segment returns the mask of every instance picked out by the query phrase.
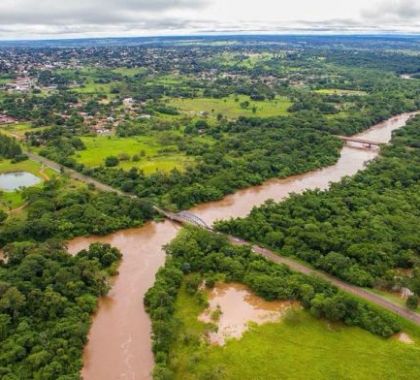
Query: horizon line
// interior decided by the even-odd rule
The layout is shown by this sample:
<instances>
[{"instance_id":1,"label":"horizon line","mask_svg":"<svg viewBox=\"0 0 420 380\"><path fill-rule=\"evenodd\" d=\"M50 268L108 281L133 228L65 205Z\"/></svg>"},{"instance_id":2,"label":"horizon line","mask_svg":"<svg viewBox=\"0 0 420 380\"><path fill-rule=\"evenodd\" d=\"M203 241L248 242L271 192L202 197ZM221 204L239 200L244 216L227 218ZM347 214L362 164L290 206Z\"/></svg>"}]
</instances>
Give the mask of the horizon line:
<instances>
[{"instance_id":1,"label":"horizon line","mask_svg":"<svg viewBox=\"0 0 420 380\"><path fill-rule=\"evenodd\" d=\"M174 34L168 33L159 33L147 35L131 35L87 36L78 36L40 37L31 38L27 36L20 38L16 37L12 38L4 38L0 37L0 42L37 42L60 41L91 40L122 39L141 39L164 38L184 38L217 37L254 36L285 36L306 36L304 37L317 36L329 37L338 36L385 36L390 37L394 36L407 37L420 37L420 32L409 31L385 30L380 30L376 31L368 30L364 31L360 30L344 30L339 32L335 30L303 30L297 31L292 29L289 31L227 31L178 33Z\"/></svg>"}]
</instances>

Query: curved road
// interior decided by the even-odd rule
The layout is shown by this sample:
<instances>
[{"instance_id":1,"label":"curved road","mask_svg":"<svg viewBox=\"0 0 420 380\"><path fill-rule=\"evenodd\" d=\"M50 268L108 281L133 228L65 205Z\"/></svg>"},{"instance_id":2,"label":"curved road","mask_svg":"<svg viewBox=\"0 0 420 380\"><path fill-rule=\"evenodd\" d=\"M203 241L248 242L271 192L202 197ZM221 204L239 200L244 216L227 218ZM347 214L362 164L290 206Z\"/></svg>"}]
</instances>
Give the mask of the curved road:
<instances>
[{"instance_id":1,"label":"curved road","mask_svg":"<svg viewBox=\"0 0 420 380\"><path fill-rule=\"evenodd\" d=\"M387 300L382 297L357 286L342 281L335 277L321 271L309 267L291 258L279 255L265 248L255 245L251 245L254 252L263 256L267 259L278 264L284 264L293 270L308 275L315 275L330 282L342 290L364 299L416 323L416 324L420 325L420 314L416 313ZM244 240L235 237L229 236L230 242L237 245L250 245L250 243Z\"/></svg>"},{"instance_id":2,"label":"curved road","mask_svg":"<svg viewBox=\"0 0 420 380\"><path fill-rule=\"evenodd\" d=\"M342 290L364 299L414 322L420 326L420 314L416 313L389 301L381 296L372 293L362 288L349 284L321 271L309 267L291 258L282 256L264 248L251 244L253 251L278 264L285 264L293 270L308 275L316 275L330 282ZM72 178L89 184L93 184L98 190L113 192L123 196L135 197L134 195L125 193L121 191L80 173L72 169L65 168L65 173ZM55 162L33 153L25 151L29 158L42 164L59 173L61 172L63 167ZM235 237L229 236L230 243L239 245L250 245L250 243L241 239ZM187 223L179 218L173 218L167 215L165 211L156 208L157 211L162 211L168 218L181 223Z\"/></svg>"}]
</instances>

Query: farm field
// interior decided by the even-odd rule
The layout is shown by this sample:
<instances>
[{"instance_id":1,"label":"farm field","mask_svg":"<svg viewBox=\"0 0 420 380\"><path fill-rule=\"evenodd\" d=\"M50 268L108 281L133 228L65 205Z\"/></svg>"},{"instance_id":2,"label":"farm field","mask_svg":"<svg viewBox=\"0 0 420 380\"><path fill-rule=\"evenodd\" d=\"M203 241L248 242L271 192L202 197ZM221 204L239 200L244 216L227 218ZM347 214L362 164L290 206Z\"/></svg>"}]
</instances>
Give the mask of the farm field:
<instances>
[{"instance_id":1,"label":"farm field","mask_svg":"<svg viewBox=\"0 0 420 380\"><path fill-rule=\"evenodd\" d=\"M177 108L182 112L190 115L195 116L205 113L212 117L216 117L219 114L231 119L237 118L241 116L253 116L262 117L283 116L288 114L288 109L292 104L286 97L278 97L273 100L257 101L253 101L247 96L240 95L238 96L230 96L222 99L208 98L178 99L171 99L168 104ZM242 108L240 104L244 102L249 102L248 108ZM254 107L256 112L252 112Z\"/></svg>"},{"instance_id":2,"label":"farm field","mask_svg":"<svg viewBox=\"0 0 420 380\"><path fill-rule=\"evenodd\" d=\"M306 311L296 311L289 313L281 322L269 323L259 326L253 324L240 340L231 339L223 346L188 344L188 342L197 342L202 338L206 328L204 323L198 321L197 317L203 309L194 297L188 295L184 287L178 296L175 316L181 323L177 340L171 350L172 355L170 360L177 379L221 378L226 379L323 379L408 379L420 378L420 369L417 363L420 357L420 331L414 326L406 324L404 330L414 342L405 344L394 337L386 340L360 329L315 319Z\"/></svg>"},{"instance_id":3,"label":"farm field","mask_svg":"<svg viewBox=\"0 0 420 380\"><path fill-rule=\"evenodd\" d=\"M96 167L104 164L105 157L114 156L119 157L123 154L128 155L129 159L120 161L119 168L128 169L135 167L143 170L147 174L152 173L158 170L165 171L169 171L175 168L179 169L183 169L185 165L192 161L183 154L177 152L175 146L164 146L159 143L155 137L148 136L126 137L123 138L114 136L100 136L98 137L83 137L81 138L87 150L79 151L75 157L78 162L90 167ZM131 160L134 155L139 156L139 161L135 162ZM165 152L161 151L165 148Z\"/></svg>"}]
</instances>

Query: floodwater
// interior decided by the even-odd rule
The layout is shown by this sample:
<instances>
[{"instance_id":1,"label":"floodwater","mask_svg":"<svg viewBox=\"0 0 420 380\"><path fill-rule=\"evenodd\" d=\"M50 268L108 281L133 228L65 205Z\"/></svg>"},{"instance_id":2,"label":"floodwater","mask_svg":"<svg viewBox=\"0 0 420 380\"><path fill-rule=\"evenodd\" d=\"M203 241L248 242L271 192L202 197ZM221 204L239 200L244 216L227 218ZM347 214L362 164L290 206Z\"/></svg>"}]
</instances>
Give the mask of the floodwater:
<instances>
[{"instance_id":1,"label":"floodwater","mask_svg":"<svg viewBox=\"0 0 420 380\"><path fill-rule=\"evenodd\" d=\"M218 328L216 332L210 332L207 337L212 344L222 345L230 338L240 338L249 326L250 322L261 324L274 321L278 321L290 308L298 304L288 301L266 301L252 293L246 285L235 283L219 283L210 291L208 297L209 307L199 316L199 320L208 323L215 323ZM219 314L218 320L213 320L213 313Z\"/></svg>"},{"instance_id":2,"label":"floodwater","mask_svg":"<svg viewBox=\"0 0 420 380\"><path fill-rule=\"evenodd\" d=\"M120 249L123 254L123 259L109 295L101 300L97 314L94 318L84 356L84 366L82 374L85 380L137 380L150 379L153 366L150 335L151 329L150 322L143 306L143 297L148 288L153 284L155 273L164 262L164 253L161 247L172 240L180 227L167 221L163 223L150 223L141 228L118 232L104 237L78 238L70 242L68 246L71 253L77 252L95 241L107 242ZM217 202L213 202L197 206L191 211L210 224L216 220L247 215L253 207L259 205L268 199L281 200L293 192L301 192L306 189L327 188L330 182L339 181L343 176L352 175L364 167L366 163L377 156L378 151L354 148L347 146L342 149L340 160L331 167L280 180L271 180L260 186L240 191ZM385 143L390 140L392 131L404 126L411 114L403 114L386 121L357 136Z\"/></svg>"},{"instance_id":3,"label":"floodwater","mask_svg":"<svg viewBox=\"0 0 420 380\"><path fill-rule=\"evenodd\" d=\"M9 192L14 191L22 187L28 187L33 186L41 182L40 178L28 172L13 172L7 173L0 174L0 190Z\"/></svg>"}]
</instances>

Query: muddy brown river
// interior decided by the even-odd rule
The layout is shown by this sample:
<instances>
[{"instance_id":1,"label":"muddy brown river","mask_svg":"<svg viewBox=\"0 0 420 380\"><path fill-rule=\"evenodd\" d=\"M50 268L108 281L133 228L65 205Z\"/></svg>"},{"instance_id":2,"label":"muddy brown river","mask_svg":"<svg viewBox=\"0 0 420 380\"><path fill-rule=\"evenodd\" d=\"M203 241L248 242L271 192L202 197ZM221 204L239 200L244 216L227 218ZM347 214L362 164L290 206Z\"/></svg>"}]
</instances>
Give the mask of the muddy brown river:
<instances>
[{"instance_id":1,"label":"muddy brown river","mask_svg":"<svg viewBox=\"0 0 420 380\"><path fill-rule=\"evenodd\" d=\"M174 238L180 227L167 221L162 223L150 223L140 228L121 231L102 237L76 238L68 243L69 252L74 253L86 247L91 243L96 241L107 242L121 250L123 257L118 276L114 278L112 288L107 297L101 299L89 336L89 340L84 353L84 367L82 373L84 380L139 380L150 379L153 366L153 357L151 351L151 328L149 319L143 307L143 297L148 288L153 284L155 273L164 262L165 257L161 247ZM246 216L254 206L258 206L268 199L281 200L291 193L315 188L326 189L330 182L337 182L344 176L352 175L365 166L368 161L376 157L378 153L377 149L367 150L349 146L345 146L342 150L340 158L336 164L327 168L279 180L271 180L259 186L239 191L219 201L203 204L190 210L210 224L219 219ZM390 140L392 131L403 126L412 114L402 114L377 125L356 136L385 143Z\"/></svg>"}]
</instances>

